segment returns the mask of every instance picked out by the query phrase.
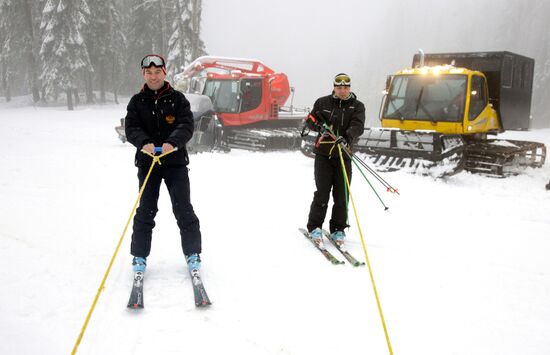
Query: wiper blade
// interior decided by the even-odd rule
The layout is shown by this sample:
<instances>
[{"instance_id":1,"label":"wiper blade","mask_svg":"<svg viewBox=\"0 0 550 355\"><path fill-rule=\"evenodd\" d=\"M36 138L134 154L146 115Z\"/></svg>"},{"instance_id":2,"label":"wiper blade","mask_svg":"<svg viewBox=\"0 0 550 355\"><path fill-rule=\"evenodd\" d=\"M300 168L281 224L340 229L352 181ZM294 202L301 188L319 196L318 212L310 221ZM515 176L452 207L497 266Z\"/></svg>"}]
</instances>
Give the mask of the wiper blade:
<instances>
[{"instance_id":1,"label":"wiper blade","mask_svg":"<svg viewBox=\"0 0 550 355\"><path fill-rule=\"evenodd\" d=\"M418 109L421 108L423 108L422 109L430 119L431 121L435 123L436 121L435 117L433 116L421 102L423 93L424 91L425 85L423 85L420 91L417 99L417 103L415 111L415 116L418 117Z\"/></svg>"}]
</instances>

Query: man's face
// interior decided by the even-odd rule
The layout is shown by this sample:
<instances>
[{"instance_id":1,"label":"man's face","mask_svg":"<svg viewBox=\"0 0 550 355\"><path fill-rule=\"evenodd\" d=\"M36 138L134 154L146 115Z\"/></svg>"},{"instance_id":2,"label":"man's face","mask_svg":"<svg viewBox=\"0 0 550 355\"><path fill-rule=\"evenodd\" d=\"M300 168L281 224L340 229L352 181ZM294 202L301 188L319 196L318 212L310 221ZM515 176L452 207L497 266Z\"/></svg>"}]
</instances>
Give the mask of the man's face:
<instances>
[{"instance_id":1,"label":"man's face","mask_svg":"<svg viewBox=\"0 0 550 355\"><path fill-rule=\"evenodd\" d=\"M351 89L351 87L349 86L334 86L334 90L335 94L339 99L343 100L347 99L350 93Z\"/></svg>"},{"instance_id":2,"label":"man's face","mask_svg":"<svg viewBox=\"0 0 550 355\"><path fill-rule=\"evenodd\" d=\"M157 90L161 88L164 84L164 80L166 76L166 75L162 69L162 68L155 67L151 67L149 68L145 68L143 73L144 79L148 87L152 90Z\"/></svg>"}]
</instances>

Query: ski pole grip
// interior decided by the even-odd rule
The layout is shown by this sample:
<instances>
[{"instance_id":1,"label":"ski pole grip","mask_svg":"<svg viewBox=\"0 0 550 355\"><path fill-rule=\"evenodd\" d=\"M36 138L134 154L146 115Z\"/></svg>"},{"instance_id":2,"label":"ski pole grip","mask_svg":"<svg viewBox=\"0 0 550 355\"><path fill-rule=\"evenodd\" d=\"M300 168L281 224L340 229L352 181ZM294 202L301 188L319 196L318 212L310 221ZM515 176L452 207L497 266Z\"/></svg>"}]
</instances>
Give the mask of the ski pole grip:
<instances>
[{"instance_id":1,"label":"ski pole grip","mask_svg":"<svg viewBox=\"0 0 550 355\"><path fill-rule=\"evenodd\" d=\"M308 115L308 119L310 119L314 124L314 125L318 126L322 126L312 114L310 114Z\"/></svg>"},{"instance_id":2,"label":"ski pole grip","mask_svg":"<svg viewBox=\"0 0 550 355\"><path fill-rule=\"evenodd\" d=\"M308 119L312 121L314 125L318 127L321 133L323 133L325 129L321 123L311 114L309 114L308 117Z\"/></svg>"}]
</instances>

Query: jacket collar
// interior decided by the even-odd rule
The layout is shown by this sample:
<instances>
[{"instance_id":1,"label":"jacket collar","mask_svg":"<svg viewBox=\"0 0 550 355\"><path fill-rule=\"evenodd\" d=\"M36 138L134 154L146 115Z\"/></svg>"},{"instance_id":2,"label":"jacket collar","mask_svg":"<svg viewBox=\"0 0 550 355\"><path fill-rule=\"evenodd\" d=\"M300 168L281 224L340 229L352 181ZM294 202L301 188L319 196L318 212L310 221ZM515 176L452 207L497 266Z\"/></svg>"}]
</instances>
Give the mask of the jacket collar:
<instances>
[{"instance_id":1,"label":"jacket collar","mask_svg":"<svg viewBox=\"0 0 550 355\"><path fill-rule=\"evenodd\" d=\"M142 88L141 89L141 93L142 93L155 99L159 98L163 95L171 92L172 88L169 82L165 81L163 86L160 89L156 90L152 90L146 85L148 84L143 84Z\"/></svg>"},{"instance_id":2,"label":"jacket collar","mask_svg":"<svg viewBox=\"0 0 550 355\"><path fill-rule=\"evenodd\" d=\"M334 101L334 102L339 105L339 106L343 104L347 104L352 102L356 99L356 95L352 92L350 92L349 97L343 100L336 96L334 92L334 90L330 96Z\"/></svg>"}]
</instances>

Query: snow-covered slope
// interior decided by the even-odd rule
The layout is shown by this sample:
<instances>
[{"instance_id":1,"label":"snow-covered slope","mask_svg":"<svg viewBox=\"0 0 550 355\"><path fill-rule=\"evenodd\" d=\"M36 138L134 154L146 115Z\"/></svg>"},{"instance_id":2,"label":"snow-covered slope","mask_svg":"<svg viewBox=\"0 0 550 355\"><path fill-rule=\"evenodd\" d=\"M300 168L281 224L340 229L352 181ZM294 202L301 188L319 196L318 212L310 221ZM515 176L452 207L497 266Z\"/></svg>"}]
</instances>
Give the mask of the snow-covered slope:
<instances>
[{"instance_id":1,"label":"snow-covered slope","mask_svg":"<svg viewBox=\"0 0 550 355\"><path fill-rule=\"evenodd\" d=\"M201 222L203 237L203 277L213 304L209 309L196 309L179 242L178 232L165 188L162 192L145 287L145 309L138 313L125 308L131 284L130 230L127 234L81 344L79 354L340 354L351 353L388 354L387 347L367 267L331 266L296 229L305 225L313 191L313 161L298 152L254 153L235 150L229 153L191 155L190 172L193 204ZM547 354L550 348L547 329L550 325L550 192L543 189L550 176L550 165L505 179L494 179L462 173L442 181L401 173L383 174L402 195L390 195L372 181L390 209L386 213L360 174L354 173L352 190L394 353L398 354ZM0 108L0 141L2 145L0 183L0 349L1 354L65 354L71 351L137 196L137 179L133 159L135 149L118 141L113 128L125 113L125 105L67 111L62 108ZM352 216L347 247L364 261L357 224ZM542 141L550 146L550 130L508 133L506 137Z\"/></svg>"}]
</instances>

